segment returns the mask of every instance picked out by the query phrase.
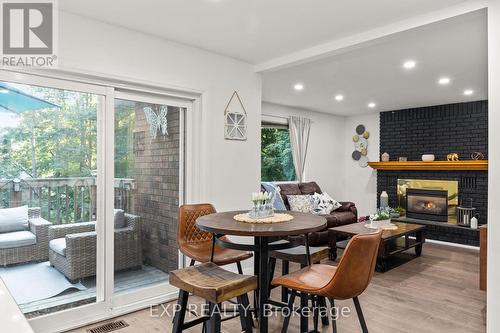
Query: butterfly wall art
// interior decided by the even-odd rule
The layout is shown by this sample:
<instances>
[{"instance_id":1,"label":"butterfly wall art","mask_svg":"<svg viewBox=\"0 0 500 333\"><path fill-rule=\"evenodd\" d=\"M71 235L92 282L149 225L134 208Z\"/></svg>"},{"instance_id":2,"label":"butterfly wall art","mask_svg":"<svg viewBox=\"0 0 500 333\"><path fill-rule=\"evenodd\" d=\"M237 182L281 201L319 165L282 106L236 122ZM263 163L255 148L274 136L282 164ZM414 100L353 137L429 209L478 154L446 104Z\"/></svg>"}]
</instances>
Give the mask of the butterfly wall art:
<instances>
[{"instance_id":1,"label":"butterfly wall art","mask_svg":"<svg viewBox=\"0 0 500 333\"><path fill-rule=\"evenodd\" d=\"M146 118L146 120L150 127L150 141L156 139L159 130L164 135L168 135L167 126L167 117L168 111L167 106L159 106L156 113L152 107L148 106L143 108Z\"/></svg>"}]
</instances>

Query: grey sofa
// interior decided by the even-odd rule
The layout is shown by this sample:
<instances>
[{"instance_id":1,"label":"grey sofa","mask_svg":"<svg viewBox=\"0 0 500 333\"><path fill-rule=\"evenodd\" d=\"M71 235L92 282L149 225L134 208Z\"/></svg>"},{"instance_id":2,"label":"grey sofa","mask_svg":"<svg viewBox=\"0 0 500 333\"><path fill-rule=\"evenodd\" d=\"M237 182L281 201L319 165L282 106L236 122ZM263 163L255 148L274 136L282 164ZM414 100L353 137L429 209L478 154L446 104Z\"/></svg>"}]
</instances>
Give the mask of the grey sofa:
<instances>
[{"instance_id":1,"label":"grey sofa","mask_svg":"<svg viewBox=\"0 0 500 333\"><path fill-rule=\"evenodd\" d=\"M44 261L48 259L48 230L51 223L41 217L41 211L39 207L28 208L28 222L24 230L17 230L0 233L0 263L4 266L14 264L36 261Z\"/></svg>"},{"instance_id":2,"label":"grey sofa","mask_svg":"<svg viewBox=\"0 0 500 333\"><path fill-rule=\"evenodd\" d=\"M95 221L93 222L86 222L63 225L54 225L49 228L49 256L50 264L61 272L72 282L74 282L82 278L93 276L96 274L97 237L95 230ZM115 271L133 268L141 268L142 264L142 256L140 218L134 215L125 213L125 226L120 228L115 228L114 237L114 267Z\"/></svg>"}]
</instances>

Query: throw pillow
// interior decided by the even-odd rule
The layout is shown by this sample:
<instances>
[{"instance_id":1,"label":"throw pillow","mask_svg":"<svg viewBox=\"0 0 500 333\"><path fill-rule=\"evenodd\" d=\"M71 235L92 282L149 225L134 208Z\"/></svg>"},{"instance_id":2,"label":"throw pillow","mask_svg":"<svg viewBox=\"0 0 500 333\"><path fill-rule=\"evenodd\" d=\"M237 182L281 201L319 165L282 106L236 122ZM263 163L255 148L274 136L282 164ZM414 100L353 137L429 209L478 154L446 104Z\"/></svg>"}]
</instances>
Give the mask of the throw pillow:
<instances>
[{"instance_id":1,"label":"throw pillow","mask_svg":"<svg viewBox=\"0 0 500 333\"><path fill-rule=\"evenodd\" d=\"M313 198L314 206L313 213L320 215L325 215L329 214L333 211L341 207L342 205L338 202L329 196L328 193L324 192L322 193L314 193Z\"/></svg>"},{"instance_id":2,"label":"throw pillow","mask_svg":"<svg viewBox=\"0 0 500 333\"><path fill-rule=\"evenodd\" d=\"M123 210L121 209L114 209L114 225L115 229L118 229L126 227L125 214Z\"/></svg>"},{"instance_id":3,"label":"throw pillow","mask_svg":"<svg viewBox=\"0 0 500 333\"><path fill-rule=\"evenodd\" d=\"M287 198L288 201L290 206L290 210L293 211L301 212L306 213L310 213L313 211L314 207L314 203L312 199L312 195L288 195Z\"/></svg>"},{"instance_id":4,"label":"throw pillow","mask_svg":"<svg viewBox=\"0 0 500 333\"><path fill-rule=\"evenodd\" d=\"M28 225L28 206L24 206L12 208L0 209L0 233L14 232L19 231L23 231L27 229Z\"/></svg>"}]
</instances>

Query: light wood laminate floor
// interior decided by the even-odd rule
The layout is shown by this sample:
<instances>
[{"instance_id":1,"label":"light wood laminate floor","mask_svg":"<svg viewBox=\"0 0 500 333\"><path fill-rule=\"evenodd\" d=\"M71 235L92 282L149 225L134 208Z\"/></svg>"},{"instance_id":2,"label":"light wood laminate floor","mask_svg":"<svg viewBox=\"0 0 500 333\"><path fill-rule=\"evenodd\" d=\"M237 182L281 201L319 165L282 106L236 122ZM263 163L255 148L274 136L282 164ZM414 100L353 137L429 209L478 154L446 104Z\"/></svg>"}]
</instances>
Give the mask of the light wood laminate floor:
<instances>
[{"instance_id":1,"label":"light wood laminate floor","mask_svg":"<svg viewBox=\"0 0 500 333\"><path fill-rule=\"evenodd\" d=\"M424 247L422 256L401 265L385 273L376 273L371 284L364 294L360 298L370 333L392 333L407 332L444 333L442 332L465 333L485 332L485 311L486 293L479 290L479 251L428 243ZM131 326L117 331L117 333L145 332L171 332L171 318L165 316L160 318L150 316L150 308L117 318L123 319ZM338 332L342 333L361 332L352 301L338 301L336 306L349 306L352 310L351 317L338 319ZM239 319L232 319L222 323L223 332L241 332ZM283 320L279 318L270 320L270 332L280 332ZM298 318L292 318L288 332L298 332ZM99 324L71 331L75 333L83 333ZM189 329L185 332L201 332L201 326ZM331 326L320 328L320 332L331 332ZM191 297L189 302L202 302ZM278 299L276 290L272 293ZM298 268L292 265L291 269Z\"/></svg>"}]
</instances>

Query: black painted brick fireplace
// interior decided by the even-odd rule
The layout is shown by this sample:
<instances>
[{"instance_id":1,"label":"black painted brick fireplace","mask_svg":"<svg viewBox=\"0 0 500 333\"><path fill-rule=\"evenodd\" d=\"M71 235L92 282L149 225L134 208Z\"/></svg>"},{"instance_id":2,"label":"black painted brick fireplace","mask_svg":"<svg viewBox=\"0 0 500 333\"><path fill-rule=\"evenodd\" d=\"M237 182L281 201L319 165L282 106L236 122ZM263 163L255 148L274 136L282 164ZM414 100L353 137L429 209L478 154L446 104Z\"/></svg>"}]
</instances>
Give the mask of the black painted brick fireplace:
<instances>
[{"instance_id":1,"label":"black painted brick fireplace","mask_svg":"<svg viewBox=\"0 0 500 333\"><path fill-rule=\"evenodd\" d=\"M384 112L380 113L380 153L388 152L391 160L397 160L400 156L407 157L409 161L420 161L422 154L434 154L437 160L446 160L447 154L452 153L458 153L461 160L470 160L471 153L477 151L482 152L487 160L488 148L488 101L475 101L466 103L459 103ZM480 216L479 220L480 224L487 223L487 193L488 171L397 171L377 170L377 183L378 201L381 191L386 190L389 196L389 204L393 207L398 206L396 193L397 185L397 179L418 179L457 180L459 184L459 193L460 201L471 199L473 204ZM427 226L427 238L472 245L479 245L479 232L463 227L451 227L445 224L435 223Z\"/></svg>"}]
</instances>

